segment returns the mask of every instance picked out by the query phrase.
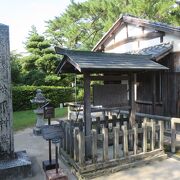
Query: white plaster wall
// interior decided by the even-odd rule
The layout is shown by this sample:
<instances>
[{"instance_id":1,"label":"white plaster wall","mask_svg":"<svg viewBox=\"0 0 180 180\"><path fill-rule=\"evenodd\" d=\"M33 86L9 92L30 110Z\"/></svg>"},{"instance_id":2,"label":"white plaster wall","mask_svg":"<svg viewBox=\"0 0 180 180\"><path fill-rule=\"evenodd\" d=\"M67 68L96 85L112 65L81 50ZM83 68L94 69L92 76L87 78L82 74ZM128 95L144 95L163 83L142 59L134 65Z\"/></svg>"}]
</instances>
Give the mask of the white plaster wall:
<instances>
[{"instance_id":1,"label":"white plaster wall","mask_svg":"<svg viewBox=\"0 0 180 180\"><path fill-rule=\"evenodd\" d=\"M127 37L126 27L124 27L118 31L117 32L115 37L115 41L118 41L126 39Z\"/></svg>"},{"instance_id":2,"label":"white plaster wall","mask_svg":"<svg viewBox=\"0 0 180 180\"><path fill-rule=\"evenodd\" d=\"M149 32L154 32L156 30L154 29L148 28L144 28L144 34L151 33Z\"/></svg>"},{"instance_id":3,"label":"white plaster wall","mask_svg":"<svg viewBox=\"0 0 180 180\"><path fill-rule=\"evenodd\" d=\"M160 38L158 38L160 37L149 40L143 40L139 42L139 46L140 44L139 49L145 48L150 46L154 46L155 45L160 44Z\"/></svg>"},{"instance_id":4,"label":"white plaster wall","mask_svg":"<svg viewBox=\"0 0 180 180\"><path fill-rule=\"evenodd\" d=\"M167 33L166 34L163 39L163 42L172 42L173 44L173 52L180 52L180 37Z\"/></svg>"},{"instance_id":5,"label":"white plaster wall","mask_svg":"<svg viewBox=\"0 0 180 180\"><path fill-rule=\"evenodd\" d=\"M111 50L107 50L106 52L108 52L111 53L109 52L116 53L122 53L127 52L133 50L137 50L138 48L138 42L133 42L125 44L124 44L118 47Z\"/></svg>"},{"instance_id":6,"label":"white plaster wall","mask_svg":"<svg viewBox=\"0 0 180 180\"><path fill-rule=\"evenodd\" d=\"M128 23L128 35L129 37L142 35L143 34L142 27L137 26L133 25L129 25Z\"/></svg>"}]
</instances>

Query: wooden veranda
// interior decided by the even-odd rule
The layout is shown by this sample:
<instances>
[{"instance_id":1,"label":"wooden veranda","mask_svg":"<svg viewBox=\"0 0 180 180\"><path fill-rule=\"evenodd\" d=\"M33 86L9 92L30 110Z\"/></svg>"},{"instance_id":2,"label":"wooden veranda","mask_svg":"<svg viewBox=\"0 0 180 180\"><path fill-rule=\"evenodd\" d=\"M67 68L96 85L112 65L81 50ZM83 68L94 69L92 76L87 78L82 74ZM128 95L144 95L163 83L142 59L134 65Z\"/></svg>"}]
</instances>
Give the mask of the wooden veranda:
<instances>
[{"instance_id":1,"label":"wooden veranda","mask_svg":"<svg viewBox=\"0 0 180 180\"><path fill-rule=\"evenodd\" d=\"M125 166L134 161L141 160L150 156L164 157L163 150L163 126L162 122L156 123L152 120L148 120L148 118L144 118L142 123L139 124L135 118L136 109L135 104L135 80L137 72L151 72L153 81L152 101L155 109L155 98L156 80L155 76L156 72L169 69L151 60L151 56L143 55L122 54L93 52L85 51L74 51L62 49L57 47L56 52L64 56L57 69L57 73L72 73L83 74L84 86L83 119L77 122L71 120L68 122L62 122L66 135L63 143L62 144L62 153L71 163L79 173L87 173L96 170L106 168L111 166L115 167L121 164ZM95 111L107 111L111 111L115 113L111 121L105 115L103 120L100 120L97 116L96 122L92 121L91 113ZM91 81L101 81L104 83L93 89L93 101L94 105L102 105L92 107L91 100ZM122 116L119 112L122 110L129 110L129 116ZM113 144L113 155L110 159L110 148ZM98 156L98 150L102 148L102 154ZM139 145L138 138L140 138L142 145ZM98 144L98 140L102 142L102 146ZM150 143L150 147L148 147L148 142ZM122 149L122 153L120 153L120 149ZM125 85L121 82L126 82ZM120 144L123 146L120 148Z\"/></svg>"}]
</instances>

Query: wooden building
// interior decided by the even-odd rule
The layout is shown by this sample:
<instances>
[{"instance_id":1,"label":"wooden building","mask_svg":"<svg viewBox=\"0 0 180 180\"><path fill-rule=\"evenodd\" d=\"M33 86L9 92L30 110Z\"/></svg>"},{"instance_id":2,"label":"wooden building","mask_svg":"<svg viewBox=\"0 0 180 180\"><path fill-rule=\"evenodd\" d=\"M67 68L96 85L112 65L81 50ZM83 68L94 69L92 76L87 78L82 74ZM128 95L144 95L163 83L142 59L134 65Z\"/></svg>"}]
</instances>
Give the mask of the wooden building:
<instances>
[{"instance_id":1,"label":"wooden building","mask_svg":"<svg viewBox=\"0 0 180 180\"><path fill-rule=\"evenodd\" d=\"M64 138L60 146L61 156L73 166L77 175L88 179L104 174L118 171L122 169L132 167L151 162L155 160L161 160L167 157L163 150L164 142L164 122L159 118L154 119L144 116L137 119L135 115L136 110L134 98L135 76L136 74L145 72L150 73L153 84L152 92L155 92L155 84L156 80L155 76L156 72L162 72L168 70L168 68L156 62L152 61L152 57L148 55L117 53L111 53L67 50L56 47L56 53L63 55L63 59L58 66L57 73L75 73L83 75L84 87L83 115L82 119L77 119L61 120L60 124L64 131ZM100 117L97 114L95 120L92 120L92 112L104 112L104 114L108 112L115 113L110 117L106 116ZM91 81L102 81L102 84L96 84L93 89L93 101L91 101ZM128 116L124 116L119 110L128 110ZM153 97L152 107L155 108L155 102ZM121 82L128 82L124 84Z\"/></svg>"},{"instance_id":2,"label":"wooden building","mask_svg":"<svg viewBox=\"0 0 180 180\"><path fill-rule=\"evenodd\" d=\"M102 38L96 45L93 49L93 51L96 51L112 53L124 53L144 55L150 55L153 60L169 68L169 70L156 72L155 75L155 84L153 84L152 75L154 73L143 71L136 73L135 78L135 93L136 111L145 113L149 114L153 114L166 116L173 117L180 117L180 27L174 27L163 23L155 22L128 15L122 15ZM128 82L122 80L121 83L124 84L128 84ZM155 86L155 90L153 92L152 87ZM155 107L153 107L153 101L155 101Z\"/></svg>"}]
</instances>

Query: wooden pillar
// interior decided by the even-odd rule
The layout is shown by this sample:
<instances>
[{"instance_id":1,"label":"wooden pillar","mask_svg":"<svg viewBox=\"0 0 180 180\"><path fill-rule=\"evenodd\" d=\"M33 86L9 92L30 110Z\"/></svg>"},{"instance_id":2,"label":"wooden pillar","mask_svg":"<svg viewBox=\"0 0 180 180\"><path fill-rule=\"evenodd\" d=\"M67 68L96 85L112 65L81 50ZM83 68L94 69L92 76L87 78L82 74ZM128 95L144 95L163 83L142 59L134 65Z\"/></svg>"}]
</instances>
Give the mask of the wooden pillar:
<instances>
[{"instance_id":1,"label":"wooden pillar","mask_svg":"<svg viewBox=\"0 0 180 180\"><path fill-rule=\"evenodd\" d=\"M80 166L83 166L85 163L85 139L84 132L79 132L78 137L79 152L79 160Z\"/></svg>"},{"instance_id":2,"label":"wooden pillar","mask_svg":"<svg viewBox=\"0 0 180 180\"><path fill-rule=\"evenodd\" d=\"M142 123L143 131L143 152L146 153L147 151L147 127L146 118L144 118L144 122Z\"/></svg>"},{"instance_id":3,"label":"wooden pillar","mask_svg":"<svg viewBox=\"0 0 180 180\"><path fill-rule=\"evenodd\" d=\"M100 117L96 117L96 126L97 134L100 134Z\"/></svg>"},{"instance_id":4,"label":"wooden pillar","mask_svg":"<svg viewBox=\"0 0 180 180\"><path fill-rule=\"evenodd\" d=\"M176 131L175 122L173 121L173 117L171 120L171 152L174 153L176 152Z\"/></svg>"},{"instance_id":5,"label":"wooden pillar","mask_svg":"<svg viewBox=\"0 0 180 180\"><path fill-rule=\"evenodd\" d=\"M114 138L113 151L113 155L114 159L120 158L119 157L119 127L113 127Z\"/></svg>"},{"instance_id":6,"label":"wooden pillar","mask_svg":"<svg viewBox=\"0 0 180 180\"><path fill-rule=\"evenodd\" d=\"M155 136L156 133L155 128L155 122L152 118L151 120L151 126L152 130L151 137L151 150L153 151L155 148L155 139L156 141Z\"/></svg>"},{"instance_id":7,"label":"wooden pillar","mask_svg":"<svg viewBox=\"0 0 180 180\"><path fill-rule=\"evenodd\" d=\"M72 119L71 118L71 109L69 104L68 106L68 120Z\"/></svg>"},{"instance_id":8,"label":"wooden pillar","mask_svg":"<svg viewBox=\"0 0 180 180\"><path fill-rule=\"evenodd\" d=\"M108 124L109 118L108 116L105 116L104 123L104 128L108 128Z\"/></svg>"},{"instance_id":9,"label":"wooden pillar","mask_svg":"<svg viewBox=\"0 0 180 180\"><path fill-rule=\"evenodd\" d=\"M112 122L113 120L112 126L115 127L117 122L117 116L116 115L112 115Z\"/></svg>"},{"instance_id":10,"label":"wooden pillar","mask_svg":"<svg viewBox=\"0 0 180 180\"><path fill-rule=\"evenodd\" d=\"M159 121L160 131L159 145L160 150L161 149L164 149L164 122L163 121Z\"/></svg>"},{"instance_id":11,"label":"wooden pillar","mask_svg":"<svg viewBox=\"0 0 180 180\"><path fill-rule=\"evenodd\" d=\"M68 125L69 124L65 123L65 138L64 149L67 153L68 145Z\"/></svg>"},{"instance_id":12,"label":"wooden pillar","mask_svg":"<svg viewBox=\"0 0 180 180\"><path fill-rule=\"evenodd\" d=\"M102 130L103 138L103 160L106 161L108 160L108 129L107 128L103 128Z\"/></svg>"},{"instance_id":13,"label":"wooden pillar","mask_svg":"<svg viewBox=\"0 0 180 180\"><path fill-rule=\"evenodd\" d=\"M125 123L122 127L123 135L123 149L124 157L127 157L128 155L128 137L127 126Z\"/></svg>"},{"instance_id":14,"label":"wooden pillar","mask_svg":"<svg viewBox=\"0 0 180 180\"><path fill-rule=\"evenodd\" d=\"M79 157L78 144L78 138L77 137L79 133L79 128L75 127L74 130L73 134L74 136L73 135L74 139L74 161L78 161Z\"/></svg>"},{"instance_id":15,"label":"wooden pillar","mask_svg":"<svg viewBox=\"0 0 180 180\"><path fill-rule=\"evenodd\" d=\"M97 131L94 129L92 129L92 163L96 163L97 161Z\"/></svg>"},{"instance_id":16,"label":"wooden pillar","mask_svg":"<svg viewBox=\"0 0 180 180\"><path fill-rule=\"evenodd\" d=\"M156 72L153 72L152 75L152 114L155 114L156 113L155 108L156 110Z\"/></svg>"},{"instance_id":17,"label":"wooden pillar","mask_svg":"<svg viewBox=\"0 0 180 180\"><path fill-rule=\"evenodd\" d=\"M92 124L91 115L91 110L90 93L90 74L86 73L84 75L84 115L85 131L85 136L88 136L88 138L91 134L91 128ZM86 156L90 156L91 152L91 143L90 139L86 138L85 147Z\"/></svg>"},{"instance_id":18,"label":"wooden pillar","mask_svg":"<svg viewBox=\"0 0 180 180\"><path fill-rule=\"evenodd\" d=\"M138 127L136 124L133 128L134 132L134 154L135 156L138 152Z\"/></svg>"},{"instance_id":19,"label":"wooden pillar","mask_svg":"<svg viewBox=\"0 0 180 180\"><path fill-rule=\"evenodd\" d=\"M135 110L136 112L135 105L135 90L134 85L135 87L134 74L132 73L130 74L129 87L129 101L131 109L130 111L129 118L130 127L132 128L135 124Z\"/></svg>"}]
</instances>

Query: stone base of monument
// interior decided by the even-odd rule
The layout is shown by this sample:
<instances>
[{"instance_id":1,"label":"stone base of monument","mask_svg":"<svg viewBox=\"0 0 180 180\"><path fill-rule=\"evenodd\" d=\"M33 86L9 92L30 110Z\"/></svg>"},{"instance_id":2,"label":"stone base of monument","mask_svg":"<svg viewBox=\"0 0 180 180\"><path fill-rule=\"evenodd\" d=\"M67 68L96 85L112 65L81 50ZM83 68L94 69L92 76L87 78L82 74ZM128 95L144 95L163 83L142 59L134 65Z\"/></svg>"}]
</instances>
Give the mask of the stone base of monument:
<instances>
[{"instance_id":1,"label":"stone base of monument","mask_svg":"<svg viewBox=\"0 0 180 180\"><path fill-rule=\"evenodd\" d=\"M51 164L49 160L46 160L42 162L42 166L44 170L45 171L53 169L57 168L56 167L56 161L54 158L51 162ZM59 165L58 163L58 167L59 169Z\"/></svg>"},{"instance_id":2,"label":"stone base of monument","mask_svg":"<svg viewBox=\"0 0 180 180\"><path fill-rule=\"evenodd\" d=\"M41 132L41 128L35 127L33 129L33 134L37 136L41 136L42 134Z\"/></svg>"},{"instance_id":3,"label":"stone base of monument","mask_svg":"<svg viewBox=\"0 0 180 180\"><path fill-rule=\"evenodd\" d=\"M59 168L58 171L58 173L56 173L56 169L46 171L46 180L68 180L68 179L67 175L63 172L63 170Z\"/></svg>"},{"instance_id":4,"label":"stone base of monument","mask_svg":"<svg viewBox=\"0 0 180 180\"><path fill-rule=\"evenodd\" d=\"M26 152L27 151L19 151L14 153L14 157L12 159L0 160L0 176L3 180L7 180L12 179L10 180L20 179L24 179L26 177L31 177L32 175L31 162Z\"/></svg>"}]
</instances>

